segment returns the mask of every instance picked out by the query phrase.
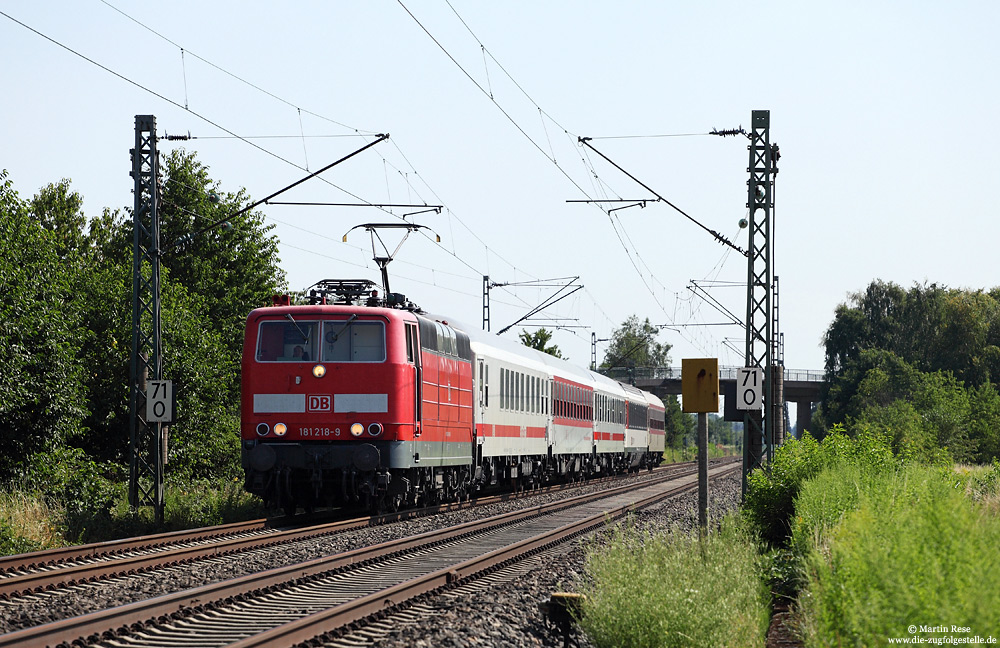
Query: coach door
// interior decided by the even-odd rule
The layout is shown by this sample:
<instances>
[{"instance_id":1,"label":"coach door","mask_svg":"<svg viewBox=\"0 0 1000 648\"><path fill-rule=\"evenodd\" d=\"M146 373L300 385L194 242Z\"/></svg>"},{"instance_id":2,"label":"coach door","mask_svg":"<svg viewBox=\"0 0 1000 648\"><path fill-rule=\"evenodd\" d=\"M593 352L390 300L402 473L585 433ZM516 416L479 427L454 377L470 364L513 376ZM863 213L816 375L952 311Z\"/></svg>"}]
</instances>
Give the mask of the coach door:
<instances>
[{"instance_id":1,"label":"coach door","mask_svg":"<svg viewBox=\"0 0 1000 648\"><path fill-rule=\"evenodd\" d=\"M420 347L418 341L416 324L406 323L405 327L406 337L406 342L407 360L413 364L415 369L414 382L415 388L413 392L414 400L413 405L414 411L415 435L419 435L421 431L422 405L422 376Z\"/></svg>"}]
</instances>

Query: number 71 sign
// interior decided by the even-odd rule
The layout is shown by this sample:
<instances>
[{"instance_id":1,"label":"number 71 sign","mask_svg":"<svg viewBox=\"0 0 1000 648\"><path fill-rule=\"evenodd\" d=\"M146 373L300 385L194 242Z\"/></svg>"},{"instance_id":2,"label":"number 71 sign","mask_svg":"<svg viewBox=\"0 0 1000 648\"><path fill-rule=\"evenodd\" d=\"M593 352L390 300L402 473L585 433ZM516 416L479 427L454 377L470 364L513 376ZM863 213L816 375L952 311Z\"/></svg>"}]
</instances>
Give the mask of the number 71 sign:
<instances>
[{"instance_id":1,"label":"number 71 sign","mask_svg":"<svg viewBox=\"0 0 1000 648\"><path fill-rule=\"evenodd\" d=\"M758 367L748 367L746 368L738 368L736 380L736 410L762 410L763 392L763 370Z\"/></svg>"}]
</instances>

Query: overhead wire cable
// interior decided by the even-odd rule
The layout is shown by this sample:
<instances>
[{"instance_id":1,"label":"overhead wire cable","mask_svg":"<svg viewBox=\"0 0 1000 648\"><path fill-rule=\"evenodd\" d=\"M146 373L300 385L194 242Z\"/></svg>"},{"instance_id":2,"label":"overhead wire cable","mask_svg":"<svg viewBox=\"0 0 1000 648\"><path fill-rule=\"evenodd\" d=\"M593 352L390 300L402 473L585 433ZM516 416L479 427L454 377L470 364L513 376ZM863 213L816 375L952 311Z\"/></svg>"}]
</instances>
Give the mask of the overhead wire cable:
<instances>
[{"instance_id":1,"label":"overhead wire cable","mask_svg":"<svg viewBox=\"0 0 1000 648\"><path fill-rule=\"evenodd\" d=\"M186 108L176 101L154 90L139 83L39 31L19 20L0 10L0 15L23 27L57 46L120 79L170 104L191 114L218 129L262 152L269 156L296 168L304 170L301 166L282 156L254 143L199 112ZM359 200L365 200L349 191L324 178L319 178L319 180Z\"/></svg>"},{"instance_id":2,"label":"overhead wire cable","mask_svg":"<svg viewBox=\"0 0 1000 648\"><path fill-rule=\"evenodd\" d=\"M297 105L225 69L187 49L187 53L224 74L278 101L296 109L301 109ZM105 5L141 27L177 48L182 49L181 45L123 11L106 0L99 0ZM307 114L356 132L376 136L377 132L353 127L308 110L304 110Z\"/></svg>"},{"instance_id":3,"label":"overhead wire cable","mask_svg":"<svg viewBox=\"0 0 1000 648\"><path fill-rule=\"evenodd\" d=\"M200 119L226 133L233 139L237 139L291 166L301 169L304 168L285 158L254 143L205 116L184 106L160 93L137 82L62 43L0 10L1 15L59 47L124 81L178 108L182 108ZM297 106L224 69L188 50L187 52L211 66L271 97L297 109L302 110ZM100 1L132 21L182 50L178 44L118 9L104 0ZM371 136L331 119L306 110L307 113L348 129L354 130L356 134L365 137ZM318 179L362 202L371 203L324 178ZM474 267L459 258L456 254L451 254L475 271Z\"/></svg>"},{"instance_id":4,"label":"overhead wire cable","mask_svg":"<svg viewBox=\"0 0 1000 648\"><path fill-rule=\"evenodd\" d=\"M586 191L551 157L542 148L500 104L465 68L413 13L401 0L396 1L434 43L459 69L501 112L514 126L540 153L552 162L569 181L584 195L588 195ZM616 229L616 234L629 259L647 290L664 312L665 309L647 283L645 278L632 259L627 247ZM498 61L498 66L533 104L541 110L540 106L533 100ZM448 5L477 42L487 51L480 40L476 36L450 3ZM553 123L559 125L557 121L552 119ZM560 125L565 132L570 132Z\"/></svg>"}]
</instances>

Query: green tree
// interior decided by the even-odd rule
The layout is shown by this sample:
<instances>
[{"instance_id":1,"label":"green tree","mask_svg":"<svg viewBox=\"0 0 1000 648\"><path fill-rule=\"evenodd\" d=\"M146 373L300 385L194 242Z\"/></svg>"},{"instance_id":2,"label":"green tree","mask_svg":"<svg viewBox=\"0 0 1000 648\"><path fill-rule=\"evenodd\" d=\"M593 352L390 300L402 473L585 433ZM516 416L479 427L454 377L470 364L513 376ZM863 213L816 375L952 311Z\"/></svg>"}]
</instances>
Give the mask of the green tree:
<instances>
[{"instance_id":1,"label":"green tree","mask_svg":"<svg viewBox=\"0 0 1000 648\"><path fill-rule=\"evenodd\" d=\"M975 460L980 463L989 463L996 460L1000 460L1000 395L997 391L996 386L991 383L986 383L969 391L970 409L969 436L978 441Z\"/></svg>"},{"instance_id":2,"label":"green tree","mask_svg":"<svg viewBox=\"0 0 1000 648\"><path fill-rule=\"evenodd\" d=\"M0 302L0 420L0 479L7 480L25 471L34 454L61 444L77 433L86 414L86 401L80 378L82 369L76 360L80 346L77 292L73 272L78 266L59 257L59 238L32 216L30 205L20 199L4 171L0 172L0 292L4 297Z\"/></svg>"},{"instance_id":3,"label":"green tree","mask_svg":"<svg viewBox=\"0 0 1000 648\"><path fill-rule=\"evenodd\" d=\"M57 184L50 184L42 188L30 202L30 211L44 229L52 233L49 238L58 255L62 258L81 249L85 243L86 219L82 211L83 199L77 192L70 190L70 180L64 179Z\"/></svg>"},{"instance_id":4,"label":"green tree","mask_svg":"<svg viewBox=\"0 0 1000 648\"><path fill-rule=\"evenodd\" d=\"M827 373L832 376L844 370L850 361L858 358L862 350L879 349L890 351L919 371L930 372L942 370L950 371L960 380L971 386L979 385L1000 375L1000 294L996 288L991 292L948 289L934 284L916 285L908 291L893 283L875 280L864 291L851 295L850 303L838 306L834 319L824 335Z\"/></svg>"},{"instance_id":5,"label":"green tree","mask_svg":"<svg viewBox=\"0 0 1000 648\"><path fill-rule=\"evenodd\" d=\"M663 400L665 408L665 443L667 447L677 448L693 444L696 430L696 420L694 416L683 412L676 395L668 395Z\"/></svg>"},{"instance_id":6,"label":"green tree","mask_svg":"<svg viewBox=\"0 0 1000 648\"><path fill-rule=\"evenodd\" d=\"M548 345L552 337L553 333L544 328L539 328L535 333L531 333L523 329L519 335L520 339L525 346L538 350L558 358L562 359L563 355L557 345Z\"/></svg>"},{"instance_id":7,"label":"green tree","mask_svg":"<svg viewBox=\"0 0 1000 648\"><path fill-rule=\"evenodd\" d=\"M944 449L956 460L965 461L974 459L977 443L971 426L972 416L970 393L950 372L921 372L892 352L883 350L865 350L832 381L828 396L822 405L827 424L844 424L851 430L865 429L887 435L896 451L934 461ZM989 406L984 397L983 407Z\"/></svg>"},{"instance_id":8,"label":"green tree","mask_svg":"<svg viewBox=\"0 0 1000 648\"><path fill-rule=\"evenodd\" d=\"M609 346L601 365L602 369L617 367L663 367L668 365L670 345L655 341L660 329L651 324L647 317L642 323L635 314L626 319L612 334Z\"/></svg>"},{"instance_id":9,"label":"green tree","mask_svg":"<svg viewBox=\"0 0 1000 648\"><path fill-rule=\"evenodd\" d=\"M163 166L164 178L161 205L161 241L166 252L162 260L171 281L184 286L189 293L203 297L209 328L218 332L224 344L236 355L242 351L243 326L251 309L270 304L271 296L285 291L285 275L279 264L277 239L269 233L274 226L264 224L263 213L252 211L230 220L228 224L188 238L201 230L252 203L245 190L232 193L223 192L219 185L209 177L207 168L197 160L195 154L176 149L165 158ZM174 245L183 239L181 246Z\"/></svg>"}]
</instances>

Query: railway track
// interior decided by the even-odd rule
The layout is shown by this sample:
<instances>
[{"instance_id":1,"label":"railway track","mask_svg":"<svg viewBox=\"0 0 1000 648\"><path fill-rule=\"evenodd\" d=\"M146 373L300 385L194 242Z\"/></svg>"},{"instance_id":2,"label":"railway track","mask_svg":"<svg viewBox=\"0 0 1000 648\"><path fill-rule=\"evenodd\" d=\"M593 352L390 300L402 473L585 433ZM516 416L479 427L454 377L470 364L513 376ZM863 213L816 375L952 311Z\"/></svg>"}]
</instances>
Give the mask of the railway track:
<instances>
[{"instance_id":1,"label":"railway track","mask_svg":"<svg viewBox=\"0 0 1000 648\"><path fill-rule=\"evenodd\" d=\"M200 645L288 646L369 618L376 618L428 592L456 585L527 555L588 531L628 512L696 486L696 477L664 474L646 482L626 485L389 542L250 575L0 636L0 646L39 646L73 642L83 637L103 645L128 646ZM712 469L714 476L734 469L725 466Z\"/></svg>"},{"instance_id":2,"label":"railway track","mask_svg":"<svg viewBox=\"0 0 1000 648\"><path fill-rule=\"evenodd\" d=\"M310 525L318 516L264 519L78 546L73 546L14 556L0 557L0 600L8 600L23 596L121 576L147 572L284 544L329 536L355 529L459 510L579 487L581 483L556 485L515 493L506 493L472 500L373 516L367 516ZM667 473L691 470L691 463L663 466L658 470ZM612 477L582 483L590 486L616 479Z\"/></svg>"}]
</instances>

